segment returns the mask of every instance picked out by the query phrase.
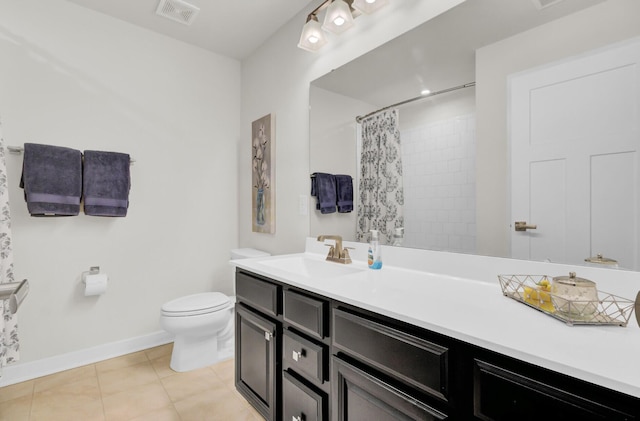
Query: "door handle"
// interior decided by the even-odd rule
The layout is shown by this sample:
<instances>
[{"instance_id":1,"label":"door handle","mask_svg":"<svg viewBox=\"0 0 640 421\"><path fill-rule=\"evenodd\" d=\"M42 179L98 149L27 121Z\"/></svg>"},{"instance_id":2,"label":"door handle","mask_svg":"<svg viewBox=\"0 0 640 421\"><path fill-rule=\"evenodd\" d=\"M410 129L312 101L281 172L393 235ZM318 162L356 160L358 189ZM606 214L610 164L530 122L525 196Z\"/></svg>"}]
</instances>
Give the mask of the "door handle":
<instances>
[{"instance_id":1,"label":"door handle","mask_svg":"<svg viewBox=\"0 0 640 421\"><path fill-rule=\"evenodd\" d=\"M515 224L515 231L525 231L529 229L537 229L537 225L533 224L529 225L526 221L516 221Z\"/></svg>"}]
</instances>

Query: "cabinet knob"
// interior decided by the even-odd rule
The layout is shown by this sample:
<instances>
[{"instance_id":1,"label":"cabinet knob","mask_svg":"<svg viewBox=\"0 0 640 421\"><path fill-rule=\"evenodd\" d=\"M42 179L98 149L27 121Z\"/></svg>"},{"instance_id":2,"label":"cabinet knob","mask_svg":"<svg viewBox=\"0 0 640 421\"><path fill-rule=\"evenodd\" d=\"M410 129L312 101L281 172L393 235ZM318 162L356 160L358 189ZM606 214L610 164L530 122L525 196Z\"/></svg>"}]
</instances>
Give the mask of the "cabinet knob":
<instances>
[{"instance_id":1,"label":"cabinet knob","mask_svg":"<svg viewBox=\"0 0 640 421\"><path fill-rule=\"evenodd\" d=\"M298 351L293 350L292 353L292 357L294 361L299 361L299 359L305 356L305 354L304 350Z\"/></svg>"}]
</instances>

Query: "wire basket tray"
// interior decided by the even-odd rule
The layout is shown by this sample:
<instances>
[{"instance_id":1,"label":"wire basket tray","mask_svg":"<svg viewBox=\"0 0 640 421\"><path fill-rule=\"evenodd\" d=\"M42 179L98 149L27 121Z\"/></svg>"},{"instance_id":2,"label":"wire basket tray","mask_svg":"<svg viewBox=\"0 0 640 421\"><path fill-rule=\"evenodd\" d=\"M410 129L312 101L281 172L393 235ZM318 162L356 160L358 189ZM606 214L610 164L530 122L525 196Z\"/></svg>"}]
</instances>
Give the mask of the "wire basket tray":
<instances>
[{"instance_id":1,"label":"wire basket tray","mask_svg":"<svg viewBox=\"0 0 640 421\"><path fill-rule=\"evenodd\" d=\"M608 325L627 326L636 302L598 290L598 300L569 300L552 293L550 286L551 277L544 275L498 275L498 277L503 294L530 307L534 308L571 326L576 325Z\"/></svg>"}]
</instances>

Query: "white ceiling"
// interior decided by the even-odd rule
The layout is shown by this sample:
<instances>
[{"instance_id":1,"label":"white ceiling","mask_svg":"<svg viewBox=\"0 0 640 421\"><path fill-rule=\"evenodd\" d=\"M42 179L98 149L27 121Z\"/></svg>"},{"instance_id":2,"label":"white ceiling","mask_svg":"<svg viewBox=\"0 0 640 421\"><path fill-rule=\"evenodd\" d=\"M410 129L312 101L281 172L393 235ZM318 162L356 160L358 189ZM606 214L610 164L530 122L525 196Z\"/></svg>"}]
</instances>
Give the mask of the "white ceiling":
<instances>
[{"instance_id":1,"label":"white ceiling","mask_svg":"<svg viewBox=\"0 0 640 421\"><path fill-rule=\"evenodd\" d=\"M316 86L381 107L419 96L422 89L429 89L433 92L475 81L475 51L481 47L605 1L601 0L564 0L540 11L536 6L537 0L468 0L435 18L312 82Z\"/></svg>"},{"instance_id":2,"label":"white ceiling","mask_svg":"<svg viewBox=\"0 0 640 421\"><path fill-rule=\"evenodd\" d=\"M312 4L316 6L320 4L319 0L184 0L197 7L201 10L191 25L187 25L167 19L156 14L159 0L67 0L76 4L153 31L211 51L222 55L241 60L251 54L282 26L298 13ZM300 29L305 24L304 19L300 23ZM295 38L291 43L298 43Z\"/></svg>"}]
</instances>

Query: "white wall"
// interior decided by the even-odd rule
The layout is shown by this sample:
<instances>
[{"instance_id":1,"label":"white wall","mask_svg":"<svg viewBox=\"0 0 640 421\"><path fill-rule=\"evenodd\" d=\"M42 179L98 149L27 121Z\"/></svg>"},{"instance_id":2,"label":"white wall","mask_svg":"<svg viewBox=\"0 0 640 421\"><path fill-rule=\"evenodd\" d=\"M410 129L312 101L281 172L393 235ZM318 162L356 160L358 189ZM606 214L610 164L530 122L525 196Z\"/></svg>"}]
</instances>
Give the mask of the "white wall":
<instances>
[{"instance_id":1,"label":"white wall","mask_svg":"<svg viewBox=\"0 0 640 421\"><path fill-rule=\"evenodd\" d=\"M309 194L309 83L318 77L460 3L462 0L444 0L436 2L420 0L393 1L386 7L374 14L357 17L355 27L340 37L330 36L330 43L317 53L310 53L297 48L301 30L310 9L301 13L284 26L257 51L242 63L242 95L241 136L238 174L239 184L239 240L242 247L255 247L274 253L284 253L304 250L305 236L309 234L309 216L298 214L298 196ZM276 113L276 232L272 235L251 233L250 130L252 121L270 112Z\"/></svg>"},{"instance_id":2,"label":"white wall","mask_svg":"<svg viewBox=\"0 0 640 421\"><path fill-rule=\"evenodd\" d=\"M323 172L335 174L346 174L352 176L354 185L354 208L352 212L346 213L335 212L330 214L323 214L315 208L317 200L312 196L309 204L310 234L313 238L323 234L340 234L344 240L355 241L358 197L357 196L358 174L356 150L357 150L357 124L354 116L362 115L375 108L373 105L322 89L312 85L310 89L310 138L314 140L309 145L310 165L310 172Z\"/></svg>"},{"instance_id":3,"label":"white wall","mask_svg":"<svg viewBox=\"0 0 640 421\"><path fill-rule=\"evenodd\" d=\"M640 2L635 0L608 1L478 50L476 57L477 139L477 243L478 253L493 256L509 256L510 219L507 193L508 187L507 89L508 75L578 54L616 42L640 35Z\"/></svg>"},{"instance_id":4,"label":"white wall","mask_svg":"<svg viewBox=\"0 0 640 421\"><path fill-rule=\"evenodd\" d=\"M19 312L22 363L161 331L158 320L161 303L184 294L215 290L232 293L229 249L237 245L237 155L240 121L240 63L170 39L61 0L33 1L0 0L0 112L6 144L19 146L28 141L76 148L129 152L134 158L129 214L124 218L103 218L84 216L61 218L35 218L28 215L19 184L22 156L7 155L12 215L16 278L28 278L32 289ZM83 297L79 275L96 264L111 278L107 293L99 297Z\"/></svg>"}]
</instances>

